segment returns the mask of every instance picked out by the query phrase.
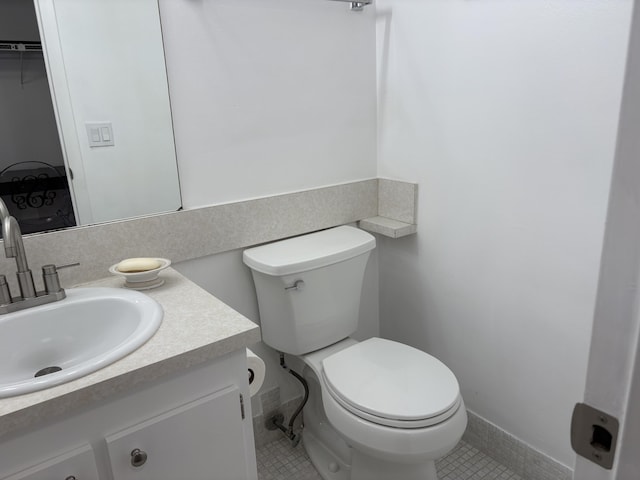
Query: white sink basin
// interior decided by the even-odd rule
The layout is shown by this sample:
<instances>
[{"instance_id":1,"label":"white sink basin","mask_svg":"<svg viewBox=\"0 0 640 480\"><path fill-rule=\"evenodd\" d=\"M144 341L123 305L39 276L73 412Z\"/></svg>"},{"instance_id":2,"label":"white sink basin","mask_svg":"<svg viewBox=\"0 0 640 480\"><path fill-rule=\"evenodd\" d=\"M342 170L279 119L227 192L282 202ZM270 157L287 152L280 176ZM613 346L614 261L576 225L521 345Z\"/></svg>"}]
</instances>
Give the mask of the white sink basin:
<instances>
[{"instance_id":1,"label":"white sink basin","mask_svg":"<svg viewBox=\"0 0 640 480\"><path fill-rule=\"evenodd\" d=\"M24 394L62 384L96 371L122 358L137 349L153 336L161 324L163 315L162 307L154 300L140 292L116 288L78 288L66 290L67 298L54 303L0 316L0 398Z\"/></svg>"}]
</instances>

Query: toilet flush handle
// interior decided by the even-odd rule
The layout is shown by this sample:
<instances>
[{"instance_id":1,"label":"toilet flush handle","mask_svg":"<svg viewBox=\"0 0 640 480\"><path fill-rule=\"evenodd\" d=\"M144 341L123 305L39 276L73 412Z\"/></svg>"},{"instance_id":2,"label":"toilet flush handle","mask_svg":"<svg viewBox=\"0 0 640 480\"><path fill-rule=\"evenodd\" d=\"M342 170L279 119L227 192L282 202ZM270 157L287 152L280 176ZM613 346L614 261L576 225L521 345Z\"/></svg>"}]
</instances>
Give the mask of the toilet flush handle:
<instances>
[{"instance_id":1,"label":"toilet flush handle","mask_svg":"<svg viewBox=\"0 0 640 480\"><path fill-rule=\"evenodd\" d=\"M292 290L300 291L303 290L305 283L303 280L296 280L293 285L285 287L285 290L289 291Z\"/></svg>"}]
</instances>

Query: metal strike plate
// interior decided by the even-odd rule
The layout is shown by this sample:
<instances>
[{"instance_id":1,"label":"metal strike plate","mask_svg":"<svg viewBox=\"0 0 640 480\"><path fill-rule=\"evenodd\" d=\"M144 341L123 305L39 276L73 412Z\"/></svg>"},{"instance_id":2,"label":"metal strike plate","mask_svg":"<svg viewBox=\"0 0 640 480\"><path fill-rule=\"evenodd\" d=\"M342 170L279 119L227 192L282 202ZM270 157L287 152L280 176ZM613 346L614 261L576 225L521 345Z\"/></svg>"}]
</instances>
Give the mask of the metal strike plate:
<instances>
[{"instance_id":1,"label":"metal strike plate","mask_svg":"<svg viewBox=\"0 0 640 480\"><path fill-rule=\"evenodd\" d=\"M612 469L615 456L619 426L619 421L614 417L586 404L578 403L574 408L571 425L571 446L577 454L586 458L606 469Z\"/></svg>"}]
</instances>

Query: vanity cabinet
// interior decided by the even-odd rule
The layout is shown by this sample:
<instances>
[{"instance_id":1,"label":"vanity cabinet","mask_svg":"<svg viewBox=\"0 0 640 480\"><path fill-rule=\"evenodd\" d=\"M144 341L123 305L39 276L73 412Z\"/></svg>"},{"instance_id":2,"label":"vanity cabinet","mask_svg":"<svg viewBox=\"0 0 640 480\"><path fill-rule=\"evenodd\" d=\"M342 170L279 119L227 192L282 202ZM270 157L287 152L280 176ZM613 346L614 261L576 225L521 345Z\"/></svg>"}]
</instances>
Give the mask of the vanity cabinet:
<instances>
[{"instance_id":1,"label":"vanity cabinet","mask_svg":"<svg viewBox=\"0 0 640 480\"><path fill-rule=\"evenodd\" d=\"M239 390L235 385L222 390L107 437L106 442L114 479L119 480L198 479L245 479L246 472L240 412L238 408Z\"/></svg>"},{"instance_id":2,"label":"vanity cabinet","mask_svg":"<svg viewBox=\"0 0 640 480\"><path fill-rule=\"evenodd\" d=\"M0 480L257 480L245 353L242 349L205 364L189 368L182 373L168 374L164 380L140 387L134 387L73 415L51 422L44 422L40 428L0 442Z\"/></svg>"},{"instance_id":3,"label":"vanity cabinet","mask_svg":"<svg viewBox=\"0 0 640 480\"><path fill-rule=\"evenodd\" d=\"M16 474L5 478L8 480L99 480L95 459L92 448L87 444L78 448L45 461Z\"/></svg>"}]
</instances>

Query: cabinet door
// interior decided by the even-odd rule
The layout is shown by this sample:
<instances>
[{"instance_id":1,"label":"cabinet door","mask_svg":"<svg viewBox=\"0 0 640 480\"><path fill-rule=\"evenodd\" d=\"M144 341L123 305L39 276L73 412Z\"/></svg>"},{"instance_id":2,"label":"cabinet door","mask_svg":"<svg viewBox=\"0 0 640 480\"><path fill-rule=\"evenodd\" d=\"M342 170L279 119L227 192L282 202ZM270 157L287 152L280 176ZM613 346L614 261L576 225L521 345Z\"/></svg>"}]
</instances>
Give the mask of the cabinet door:
<instances>
[{"instance_id":1,"label":"cabinet door","mask_svg":"<svg viewBox=\"0 0 640 480\"><path fill-rule=\"evenodd\" d=\"M89 445L85 445L76 449L43 462L28 468L18 473L2 478L2 480L98 480L98 476L93 451Z\"/></svg>"},{"instance_id":2,"label":"cabinet door","mask_svg":"<svg viewBox=\"0 0 640 480\"><path fill-rule=\"evenodd\" d=\"M243 420L241 414L239 390L235 385L224 389L109 436L106 439L114 480L244 480L251 477L248 471L243 438Z\"/></svg>"}]
</instances>

